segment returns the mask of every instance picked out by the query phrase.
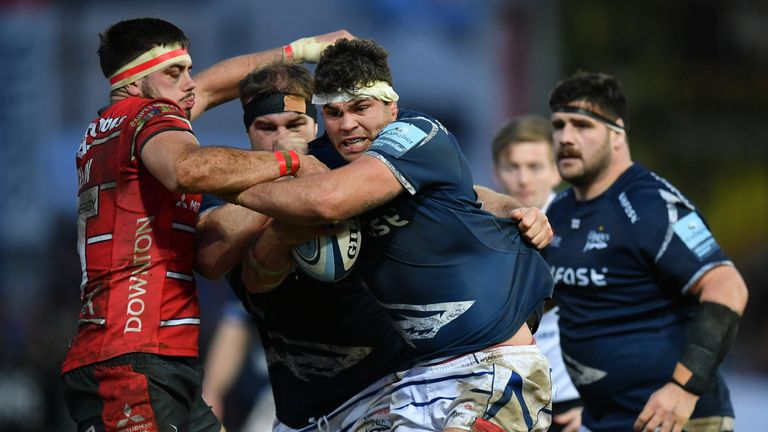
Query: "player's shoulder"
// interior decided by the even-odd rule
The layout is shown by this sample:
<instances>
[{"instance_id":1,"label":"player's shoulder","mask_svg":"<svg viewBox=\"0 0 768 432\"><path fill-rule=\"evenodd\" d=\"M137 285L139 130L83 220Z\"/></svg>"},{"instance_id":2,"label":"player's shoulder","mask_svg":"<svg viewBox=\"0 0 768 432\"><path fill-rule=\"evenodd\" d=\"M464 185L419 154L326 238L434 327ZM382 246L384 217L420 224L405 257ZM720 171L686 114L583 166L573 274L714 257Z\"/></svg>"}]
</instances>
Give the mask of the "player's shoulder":
<instances>
[{"instance_id":1,"label":"player's shoulder","mask_svg":"<svg viewBox=\"0 0 768 432\"><path fill-rule=\"evenodd\" d=\"M575 204L573 189L569 187L557 193L547 207L546 213L549 218L556 217L564 212L567 212L569 208Z\"/></svg>"},{"instance_id":2,"label":"player's shoulder","mask_svg":"<svg viewBox=\"0 0 768 432\"><path fill-rule=\"evenodd\" d=\"M132 116L131 126L138 127L143 125L159 117L170 116L183 122L189 124L189 121L186 114L180 106L173 100L161 98L155 99L133 97L119 101Z\"/></svg>"},{"instance_id":3,"label":"player's shoulder","mask_svg":"<svg viewBox=\"0 0 768 432\"><path fill-rule=\"evenodd\" d=\"M398 114L397 119L384 129L396 130L397 128L401 128L412 126L419 129L425 135L424 137L426 141L442 135L448 135L448 131L438 120L431 116L422 112L406 110L401 110Z\"/></svg>"},{"instance_id":4,"label":"player's shoulder","mask_svg":"<svg viewBox=\"0 0 768 432\"><path fill-rule=\"evenodd\" d=\"M661 210L665 212L671 206L684 207L692 211L696 209L693 203L669 181L656 173L638 165L634 176L622 190L618 191L618 200L619 204L625 207L629 204L639 212L657 212Z\"/></svg>"}]
</instances>

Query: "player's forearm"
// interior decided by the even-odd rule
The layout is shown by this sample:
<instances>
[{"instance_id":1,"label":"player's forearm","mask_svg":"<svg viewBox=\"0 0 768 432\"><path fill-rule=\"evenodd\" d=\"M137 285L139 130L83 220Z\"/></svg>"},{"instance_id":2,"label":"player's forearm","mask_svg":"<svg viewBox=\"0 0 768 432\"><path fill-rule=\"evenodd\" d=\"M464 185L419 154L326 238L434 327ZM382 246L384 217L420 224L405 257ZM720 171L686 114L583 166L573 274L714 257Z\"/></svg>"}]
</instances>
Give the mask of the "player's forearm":
<instances>
[{"instance_id":1,"label":"player's forearm","mask_svg":"<svg viewBox=\"0 0 768 432\"><path fill-rule=\"evenodd\" d=\"M320 209L324 208L321 190L318 186L307 182L302 178L298 178L287 181L264 183L256 185L242 192L233 199L235 203L288 223L300 225L309 225L327 223L336 221L328 218Z\"/></svg>"},{"instance_id":2,"label":"player's forearm","mask_svg":"<svg viewBox=\"0 0 768 432\"><path fill-rule=\"evenodd\" d=\"M201 147L183 155L176 161L175 170L176 190L182 192L206 192L220 195L238 192L256 184L277 179L281 176L280 169L273 152L250 151L219 147Z\"/></svg>"},{"instance_id":3,"label":"player's forearm","mask_svg":"<svg viewBox=\"0 0 768 432\"><path fill-rule=\"evenodd\" d=\"M196 91L196 104L192 112L192 119L194 119L205 111L225 102L235 99L238 95L238 85L245 75L257 68L282 59L282 48L276 48L265 51L234 57L218 63L204 70L194 77L197 86Z\"/></svg>"},{"instance_id":4,"label":"player's forearm","mask_svg":"<svg viewBox=\"0 0 768 432\"><path fill-rule=\"evenodd\" d=\"M478 200L483 203L483 209L498 217L508 217L513 210L523 206L515 199L508 195L499 193L483 186L475 185L474 188L478 196Z\"/></svg>"},{"instance_id":5,"label":"player's forearm","mask_svg":"<svg viewBox=\"0 0 768 432\"><path fill-rule=\"evenodd\" d=\"M688 338L681 357L674 370L672 381L690 393L701 395L706 391L719 366L735 342L740 319L747 301L747 287L736 269L729 266L720 266L708 271L692 289L693 293L700 296L700 303L690 327Z\"/></svg>"},{"instance_id":6,"label":"player's forearm","mask_svg":"<svg viewBox=\"0 0 768 432\"><path fill-rule=\"evenodd\" d=\"M211 210L202 217L196 228L195 268L198 273L207 279L218 279L228 272L241 261L244 252L249 243L264 227L267 217L242 207L228 204Z\"/></svg>"},{"instance_id":7,"label":"player's forearm","mask_svg":"<svg viewBox=\"0 0 768 432\"><path fill-rule=\"evenodd\" d=\"M287 243L285 242L268 227L244 254L242 269L242 279L245 286L250 292L259 293L268 292L281 284L294 268L294 264L290 256L290 249Z\"/></svg>"}]
</instances>

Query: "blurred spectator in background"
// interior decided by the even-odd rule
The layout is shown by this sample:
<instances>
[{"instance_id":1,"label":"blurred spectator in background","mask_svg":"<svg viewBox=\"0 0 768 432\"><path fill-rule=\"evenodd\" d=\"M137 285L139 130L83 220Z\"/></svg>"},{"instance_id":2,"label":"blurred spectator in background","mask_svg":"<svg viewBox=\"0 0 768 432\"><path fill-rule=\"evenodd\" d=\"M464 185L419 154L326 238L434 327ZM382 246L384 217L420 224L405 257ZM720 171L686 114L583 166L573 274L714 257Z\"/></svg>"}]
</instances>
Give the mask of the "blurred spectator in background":
<instances>
[{"instance_id":1,"label":"blurred spectator in background","mask_svg":"<svg viewBox=\"0 0 768 432\"><path fill-rule=\"evenodd\" d=\"M550 120L538 115L524 115L512 119L501 127L492 141L492 157L496 181L500 184L504 192L515 198L525 207L537 207L545 211L555 195L554 189L561 181L555 162L552 140L553 131ZM581 424L581 403L578 393L566 371L561 354L558 320L558 308L550 301L540 323L539 328L535 335L537 344L550 362L552 382L553 418L549 431L556 432L576 432Z\"/></svg>"}]
</instances>

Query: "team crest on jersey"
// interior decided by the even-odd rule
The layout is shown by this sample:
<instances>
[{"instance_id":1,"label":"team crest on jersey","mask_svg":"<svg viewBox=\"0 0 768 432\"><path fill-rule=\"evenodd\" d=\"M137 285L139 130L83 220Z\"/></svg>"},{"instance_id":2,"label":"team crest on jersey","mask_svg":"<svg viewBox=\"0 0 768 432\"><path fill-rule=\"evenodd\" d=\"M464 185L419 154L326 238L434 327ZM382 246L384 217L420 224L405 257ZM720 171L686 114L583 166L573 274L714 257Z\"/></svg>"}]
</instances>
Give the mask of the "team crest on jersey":
<instances>
[{"instance_id":1,"label":"team crest on jersey","mask_svg":"<svg viewBox=\"0 0 768 432\"><path fill-rule=\"evenodd\" d=\"M395 322L397 328L408 344L415 347L415 340L422 339L430 339L434 337L440 329L460 316L468 310L476 301L460 301L458 302L449 302L423 305L403 304L383 304L381 305L396 315Z\"/></svg>"},{"instance_id":2,"label":"team crest on jersey","mask_svg":"<svg viewBox=\"0 0 768 432\"><path fill-rule=\"evenodd\" d=\"M427 134L415 125L406 122L396 121L386 126L380 133L373 143L371 147L380 149L391 155L399 158L410 149L415 147L423 141Z\"/></svg>"},{"instance_id":3,"label":"team crest on jersey","mask_svg":"<svg viewBox=\"0 0 768 432\"><path fill-rule=\"evenodd\" d=\"M594 250L599 250L607 248L608 244L610 240L610 234L603 231L602 225L598 230L590 230L587 235L587 239L583 248L583 252Z\"/></svg>"}]
</instances>

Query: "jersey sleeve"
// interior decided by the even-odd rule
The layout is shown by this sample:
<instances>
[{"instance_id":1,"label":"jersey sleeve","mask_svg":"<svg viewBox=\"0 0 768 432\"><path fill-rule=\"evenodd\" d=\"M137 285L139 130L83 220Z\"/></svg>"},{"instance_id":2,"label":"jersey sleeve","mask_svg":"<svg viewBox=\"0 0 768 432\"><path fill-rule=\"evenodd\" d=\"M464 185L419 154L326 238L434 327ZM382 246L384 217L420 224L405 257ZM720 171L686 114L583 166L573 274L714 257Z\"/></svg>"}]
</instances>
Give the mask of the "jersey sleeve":
<instances>
[{"instance_id":1,"label":"jersey sleeve","mask_svg":"<svg viewBox=\"0 0 768 432\"><path fill-rule=\"evenodd\" d=\"M458 182L461 174L460 167L460 154L453 138L439 123L423 117L400 119L386 126L374 141L370 149L366 154L374 157L384 162L408 192L413 194L429 185L449 184Z\"/></svg>"},{"instance_id":2,"label":"jersey sleeve","mask_svg":"<svg viewBox=\"0 0 768 432\"><path fill-rule=\"evenodd\" d=\"M170 100L158 99L150 102L139 110L132 122L132 126L134 126L134 156L140 155L144 144L157 134L167 131L184 131L194 135L191 125L184 111L176 104Z\"/></svg>"},{"instance_id":3,"label":"jersey sleeve","mask_svg":"<svg viewBox=\"0 0 768 432\"><path fill-rule=\"evenodd\" d=\"M706 271L716 266L731 263L715 239L703 217L688 199L677 191L663 188L645 190L638 194L627 193L626 200L633 210L637 208L636 223L632 223L635 238L639 239L643 253L663 286L684 294Z\"/></svg>"},{"instance_id":4,"label":"jersey sleeve","mask_svg":"<svg viewBox=\"0 0 768 432\"><path fill-rule=\"evenodd\" d=\"M203 194L203 197L199 212L200 216L207 211L220 207L228 203L219 197L214 195L208 194Z\"/></svg>"}]
</instances>

